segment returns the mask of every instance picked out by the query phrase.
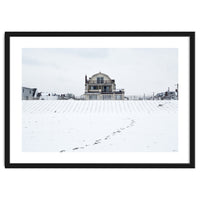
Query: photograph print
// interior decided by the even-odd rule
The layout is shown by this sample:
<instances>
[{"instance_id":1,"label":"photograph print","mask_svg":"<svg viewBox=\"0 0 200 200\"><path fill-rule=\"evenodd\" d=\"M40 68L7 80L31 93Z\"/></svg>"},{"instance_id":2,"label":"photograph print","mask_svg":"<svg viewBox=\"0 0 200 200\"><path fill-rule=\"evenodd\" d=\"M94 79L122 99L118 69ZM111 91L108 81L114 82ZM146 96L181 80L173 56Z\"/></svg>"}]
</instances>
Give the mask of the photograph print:
<instances>
[{"instance_id":1,"label":"photograph print","mask_svg":"<svg viewBox=\"0 0 200 200\"><path fill-rule=\"evenodd\" d=\"M194 118L191 102L192 98L191 83L188 71L193 78L192 70L191 39L195 36L191 33L175 35L164 33L152 35L147 32L145 37L135 34L118 33L120 37L113 32L107 35L103 32L90 34L85 33L60 35L55 33L48 37L48 33L39 34L21 32L20 37L15 37L15 33L7 33L7 39L10 43L6 53L9 53L9 61L5 67L9 67L11 72L10 77L10 96L11 100L10 107L10 133L6 132L6 163L6 167L51 167L100 168L169 167L194 167L194 128L191 123L191 117Z\"/></svg>"}]
</instances>

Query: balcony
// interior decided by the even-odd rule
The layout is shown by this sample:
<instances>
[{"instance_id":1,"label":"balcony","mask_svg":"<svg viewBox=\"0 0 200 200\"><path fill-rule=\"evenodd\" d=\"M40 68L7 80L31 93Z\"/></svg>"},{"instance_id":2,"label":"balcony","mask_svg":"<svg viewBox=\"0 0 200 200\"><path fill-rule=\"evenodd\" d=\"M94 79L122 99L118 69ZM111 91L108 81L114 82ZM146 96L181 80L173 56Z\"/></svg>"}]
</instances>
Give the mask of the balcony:
<instances>
[{"instance_id":1,"label":"balcony","mask_svg":"<svg viewBox=\"0 0 200 200\"><path fill-rule=\"evenodd\" d=\"M110 84L115 83L111 80L105 80L102 82L94 80L91 80L87 83L90 84L99 84L97 85L102 84Z\"/></svg>"},{"instance_id":2,"label":"balcony","mask_svg":"<svg viewBox=\"0 0 200 200\"><path fill-rule=\"evenodd\" d=\"M97 90L91 89L86 92L87 93L91 93L106 94L124 94L124 89L114 90L113 92L111 89L107 90L109 89L105 90L107 89L100 90L102 89Z\"/></svg>"},{"instance_id":3,"label":"balcony","mask_svg":"<svg viewBox=\"0 0 200 200\"><path fill-rule=\"evenodd\" d=\"M124 93L124 89L117 89L113 92L116 94L123 94Z\"/></svg>"}]
</instances>

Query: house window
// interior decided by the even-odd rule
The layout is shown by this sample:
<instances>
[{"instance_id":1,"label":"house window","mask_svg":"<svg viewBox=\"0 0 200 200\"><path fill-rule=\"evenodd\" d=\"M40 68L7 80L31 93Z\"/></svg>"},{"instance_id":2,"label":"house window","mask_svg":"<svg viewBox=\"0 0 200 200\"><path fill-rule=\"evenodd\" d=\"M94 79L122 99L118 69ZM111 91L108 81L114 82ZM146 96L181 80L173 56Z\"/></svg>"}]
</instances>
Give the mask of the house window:
<instances>
[{"instance_id":1,"label":"house window","mask_svg":"<svg viewBox=\"0 0 200 200\"><path fill-rule=\"evenodd\" d=\"M97 77L97 83L99 84L104 83L104 78L102 77Z\"/></svg>"},{"instance_id":2,"label":"house window","mask_svg":"<svg viewBox=\"0 0 200 200\"><path fill-rule=\"evenodd\" d=\"M31 95L31 90L29 92Z\"/></svg>"},{"instance_id":3,"label":"house window","mask_svg":"<svg viewBox=\"0 0 200 200\"><path fill-rule=\"evenodd\" d=\"M117 100L122 100L122 95L116 95L115 98Z\"/></svg>"},{"instance_id":4,"label":"house window","mask_svg":"<svg viewBox=\"0 0 200 200\"><path fill-rule=\"evenodd\" d=\"M97 90L97 86L91 86L91 90Z\"/></svg>"},{"instance_id":5,"label":"house window","mask_svg":"<svg viewBox=\"0 0 200 200\"><path fill-rule=\"evenodd\" d=\"M97 100L97 95L89 95L89 100Z\"/></svg>"},{"instance_id":6,"label":"house window","mask_svg":"<svg viewBox=\"0 0 200 200\"><path fill-rule=\"evenodd\" d=\"M103 95L103 100L111 100L111 95Z\"/></svg>"}]
</instances>

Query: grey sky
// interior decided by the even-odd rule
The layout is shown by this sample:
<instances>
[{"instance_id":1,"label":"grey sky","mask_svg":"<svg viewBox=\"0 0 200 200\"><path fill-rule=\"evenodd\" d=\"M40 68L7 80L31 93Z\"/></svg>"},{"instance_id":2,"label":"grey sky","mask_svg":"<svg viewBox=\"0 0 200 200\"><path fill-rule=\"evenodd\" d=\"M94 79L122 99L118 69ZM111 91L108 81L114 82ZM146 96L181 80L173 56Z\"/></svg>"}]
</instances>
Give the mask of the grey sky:
<instances>
[{"instance_id":1,"label":"grey sky","mask_svg":"<svg viewBox=\"0 0 200 200\"><path fill-rule=\"evenodd\" d=\"M125 95L139 95L156 93L164 91L169 87L173 91L175 88L175 84L178 83L178 49L174 48L168 49L165 48L161 49L156 48L152 49L148 48L135 49L127 48L78 48L80 49L73 48L63 49L49 48L45 49L39 48L27 48L22 50L22 85L26 87L33 87L38 88L38 91L46 92L65 93L73 93L76 95L80 95L84 93L84 84L85 74L89 77L96 73L100 72L105 73L115 80L117 88L125 88Z\"/></svg>"}]
</instances>

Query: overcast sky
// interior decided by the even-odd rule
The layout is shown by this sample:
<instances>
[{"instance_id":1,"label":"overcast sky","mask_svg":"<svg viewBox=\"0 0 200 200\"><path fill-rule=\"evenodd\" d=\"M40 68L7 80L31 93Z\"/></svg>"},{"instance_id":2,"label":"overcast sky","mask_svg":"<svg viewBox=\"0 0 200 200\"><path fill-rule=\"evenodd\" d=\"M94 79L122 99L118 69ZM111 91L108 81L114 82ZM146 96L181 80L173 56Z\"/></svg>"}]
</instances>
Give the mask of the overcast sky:
<instances>
[{"instance_id":1,"label":"overcast sky","mask_svg":"<svg viewBox=\"0 0 200 200\"><path fill-rule=\"evenodd\" d=\"M84 94L84 86L85 74L89 77L96 73L100 72L105 73L110 76L111 79L115 79L116 87L120 89L125 89L125 95L139 95L156 93L166 91L169 86L171 90L175 90L175 86L178 82L178 49L174 48L168 49L164 48L162 49L156 48L152 49L148 48L133 49L129 48L79 48L80 49L72 48L58 48L60 49L52 48L53 49L48 48L44 49L40 48L27 48L22 50L22 85L26 87L38 88L38 91L46 92L65 93L72 93L76 95L80 95Z\"/></svg>"}]
</instances>

